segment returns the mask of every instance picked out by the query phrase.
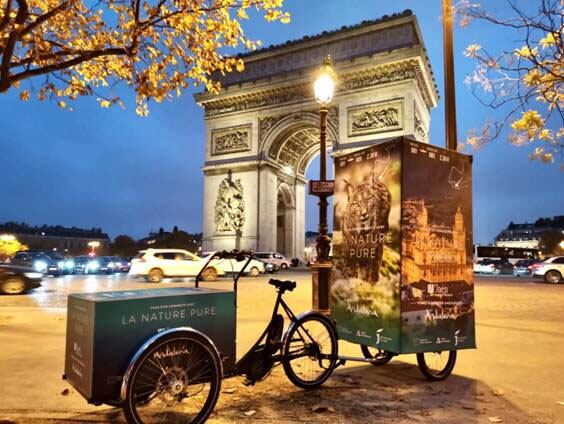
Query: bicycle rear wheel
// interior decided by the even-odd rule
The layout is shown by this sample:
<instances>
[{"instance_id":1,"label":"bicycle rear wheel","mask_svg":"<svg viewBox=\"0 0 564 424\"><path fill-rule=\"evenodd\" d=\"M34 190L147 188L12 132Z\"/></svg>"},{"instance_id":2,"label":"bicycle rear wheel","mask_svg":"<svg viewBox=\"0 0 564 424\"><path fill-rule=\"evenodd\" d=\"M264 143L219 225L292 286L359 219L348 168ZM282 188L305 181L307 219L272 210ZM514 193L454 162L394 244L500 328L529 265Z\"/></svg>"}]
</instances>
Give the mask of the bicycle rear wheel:
<instances>
[{"instance_id":1,"label":"bicycle rear wheel","mask_svg":"<svg viewBox=\"0 0 564 424\"><path fill-rule=\"evenodd\" d=\"M324 383L332 373L337 360L338 342L334 326L326 317L316 314L311 314L297 320L289 330L283 348L283 368L290 381L297 386L306 389L317 387Z\"/></svg>"},{"instance_id":2,"label":"bicycle rear wheel","mask_svg":"<svg viewBox=\"0 0 564 424\"><path fill-rule=\"evenodd\" d=\"M209 417L217 401L220 391L222 372L221 362L217 351L205 337L195 333L184 332L180 334L172 333L158 340L143 353L132 367L126 387L126 397L123 408L128 423L140 424L181 423L202 423Z\"/></svg>"},{"instance_id":3,"label":"bicycle rear wheel","mask_svg":"<svg viewBox=\"0 0 564 424\"><path fill-rule=\"evenodd\" d=\"M391 353L378 348L375 348L364 345L360 345L364 358L374 360L370 363L375 366L381 366L386 364L395 356Z\"/></svg>"}]
</instances>

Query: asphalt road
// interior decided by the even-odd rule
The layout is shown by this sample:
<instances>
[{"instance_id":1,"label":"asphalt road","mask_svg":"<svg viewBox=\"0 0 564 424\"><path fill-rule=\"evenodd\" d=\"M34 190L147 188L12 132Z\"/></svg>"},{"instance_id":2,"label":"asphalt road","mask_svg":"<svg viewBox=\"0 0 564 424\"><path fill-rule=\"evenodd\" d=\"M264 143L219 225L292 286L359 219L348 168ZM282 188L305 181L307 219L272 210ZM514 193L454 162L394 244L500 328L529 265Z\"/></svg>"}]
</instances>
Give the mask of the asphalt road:
<instances>
[{"instance_id":1,"label":"asphalt road","mask_svg":"<svg viewBox=\"0 0 564 424\"><path fill-rule=\"evenodd\" d=\"M268 380L252 388L244 388L237 379L233 379L237 396L222 394L212 422L242 422L252 420L264 422L316 422L453 423L458 422L481 423L495 422L489 418L499 418L505 423L564 423L564 285L550 285L527 278L476 276L477 350L460 351L454 374L447 381L431 385L421 378L412 355L401 356L385 367L351 363L337 371L322 390L306 396L287 381L278 368ZM63 370L66 315L66 298L69 293L148 288L148 283L130 280L126 275L107 276L68 276L45 279L42 287L25 296L0 296L0 423L3 419L18 423L69 422L115 422L122 419L119 410L88 405L74 390L64 391L70 386L60 378ZM269 317L274 295L274 289L266 283L268 276L242 279L239 288L237 347L239 358L259 334ZM296 313L311 308L311 276L306 272L293 271L276 277L297 279L299 288L284 296ZM358 346L341 342L340 353L359 356ZM319 403L328 402L336 411L323 414L313 412ZM193 286L192 280L163 282L168 286ZM231 287L229 279L205 285L226 288ZM250 417L243 413L249 410L259 411Z\"/></svg>"}]
</instances>

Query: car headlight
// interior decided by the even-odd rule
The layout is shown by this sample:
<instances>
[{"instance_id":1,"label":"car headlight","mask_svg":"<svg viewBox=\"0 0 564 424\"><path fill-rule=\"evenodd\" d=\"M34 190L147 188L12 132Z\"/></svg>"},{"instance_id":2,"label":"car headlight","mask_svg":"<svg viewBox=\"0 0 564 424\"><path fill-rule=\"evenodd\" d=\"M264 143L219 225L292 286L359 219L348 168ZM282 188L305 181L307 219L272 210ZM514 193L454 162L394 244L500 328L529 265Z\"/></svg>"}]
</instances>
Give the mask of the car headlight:
<instances>
[{"instance_id":1,"label":"car headlight","mask_svg":"<svg viewBox=\"0 0 564 424\"><path fill-rule=\"evenodd\" d=\"M75 261L69 260L68 259L65 263L66 268L69 269L73 269L75 265L74 262Z\"/></svg>"},{"instance_id":2,"label":"car headlight","mask_svg":"<svg viewBox=\"0 0 564 424\"><path fill-rule=\"evenodd\" d=\"M64 268L65 264L65 262L64 261L60 261L57 264L59 269L60 268Z\"/></svg>"},{"instance_id":3,"label":"car headlight","mask_svg":"<svg viewBox=\"0 0 564 424\"><path fill-rule=\"evenodd\" d=\"M47 269L47 263L44 261L39 260L35 262L34 262L33 266L35 270L41 272Z\"/></svg>"},{"instance_id":4,"label":"car headlight","mask_svg":"<svg viewBox=\"0 0 564 424\"><path fill-rule=\"evenodd\" d=\"M99 264L99 263L95 261L92 261L88 263L88 268L93 269L98 269L100 265Z\"/></svg>"},{"instance_id":5,"label":"car headlight","mask_svg":"<svg viewBox=\"0 0 564 424\"><path fill-rule=\"evenodd\" d=\"M43 274L38 272L31 272L27 273L24 273L25 276L31 279L38 279L43 277Z\"/></svg>"}]
</instances>

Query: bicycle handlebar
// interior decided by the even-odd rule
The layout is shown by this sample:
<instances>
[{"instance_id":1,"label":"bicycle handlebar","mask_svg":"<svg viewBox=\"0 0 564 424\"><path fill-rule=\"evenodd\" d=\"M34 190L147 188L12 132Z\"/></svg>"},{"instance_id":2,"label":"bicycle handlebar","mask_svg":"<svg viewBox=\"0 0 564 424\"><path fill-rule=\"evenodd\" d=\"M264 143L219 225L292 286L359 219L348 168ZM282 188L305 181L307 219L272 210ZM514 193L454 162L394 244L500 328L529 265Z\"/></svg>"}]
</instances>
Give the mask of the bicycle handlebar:
<instances>
[{"instance_id":1,"label":"bicycle handlebar","mask_svg":"<svg viewBox=\"0 0 564 424\"><path fill-rule=\"evenodd\" d=\"M199 287L199 283L203 272L214 259L234 259L239 262L245 260L247 261L236 276L235 276L233 281L234 285L234 290L236 293L237 287L237 283L239 279L243 274L246 268L255 255L252 251L239 250L235 249L231 251L222 250L224 251L217 251L210 255L204 266L202 267L195 280L195 287Z\"/></svg>"},{"instance_id":2,"label":"bicycle handlebar","mask_svg":"<svg viewBox=\"0 0 564 424\"><path fill-rule=\"evenodd\" d=\"M238 250L236 249L232 251L225 251L227 250L219 251L215 252L212 256L212 258L223 259L235 259L238 261L244 260L249 257L253 258L254 254L252 251Z\"/></svg>"}]
</instances>

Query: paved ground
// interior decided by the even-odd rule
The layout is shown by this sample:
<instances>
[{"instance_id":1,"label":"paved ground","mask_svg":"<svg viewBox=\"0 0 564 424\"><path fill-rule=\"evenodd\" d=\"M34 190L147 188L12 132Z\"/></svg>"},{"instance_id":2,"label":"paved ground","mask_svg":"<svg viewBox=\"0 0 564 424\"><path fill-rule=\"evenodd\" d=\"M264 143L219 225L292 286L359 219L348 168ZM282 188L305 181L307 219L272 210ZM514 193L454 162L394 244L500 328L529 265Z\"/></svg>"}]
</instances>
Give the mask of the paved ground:
<instances>
[{"instance_id":1,"label":"paved ground","mask_svg":"<svg viewBox=\"0 0 564 424\"><path fill-rule=\"evenodd\" d=\"M229 422L388 423L564 423L564 285L552 286L523 279L500 277L477 277L476 284L478 350L460 352L454 374L447 381L432 384L423 379L414 363L413 355L400 357L383 367L352 363L338 370L320 390L305 393L291 384L279 368L268 379L250 388L244 387L240 378L225 380L220 401L210 422L225 423ZM147 283L129 281L125 276L67 277L47 279L43 287L30 295L0 298L0 421L23 423L118 422L123 419L119 409L90 406L73 390L61 379L64 356L66 294L74 292L147 288ZM270 313L274 292L263 277L243 279L240 284L238 318L238 350L240 356L260 332ZM299 288L285 297L296 311L308 310L311 300L310 276L304 272L278 276L297 279ZM340 343L341 353L359 355L358 346ZM175 286L191 286L192 282L169 282ZM211 285L229 287L229 281L220 281Z\"/></svg>"}]
</instances>

